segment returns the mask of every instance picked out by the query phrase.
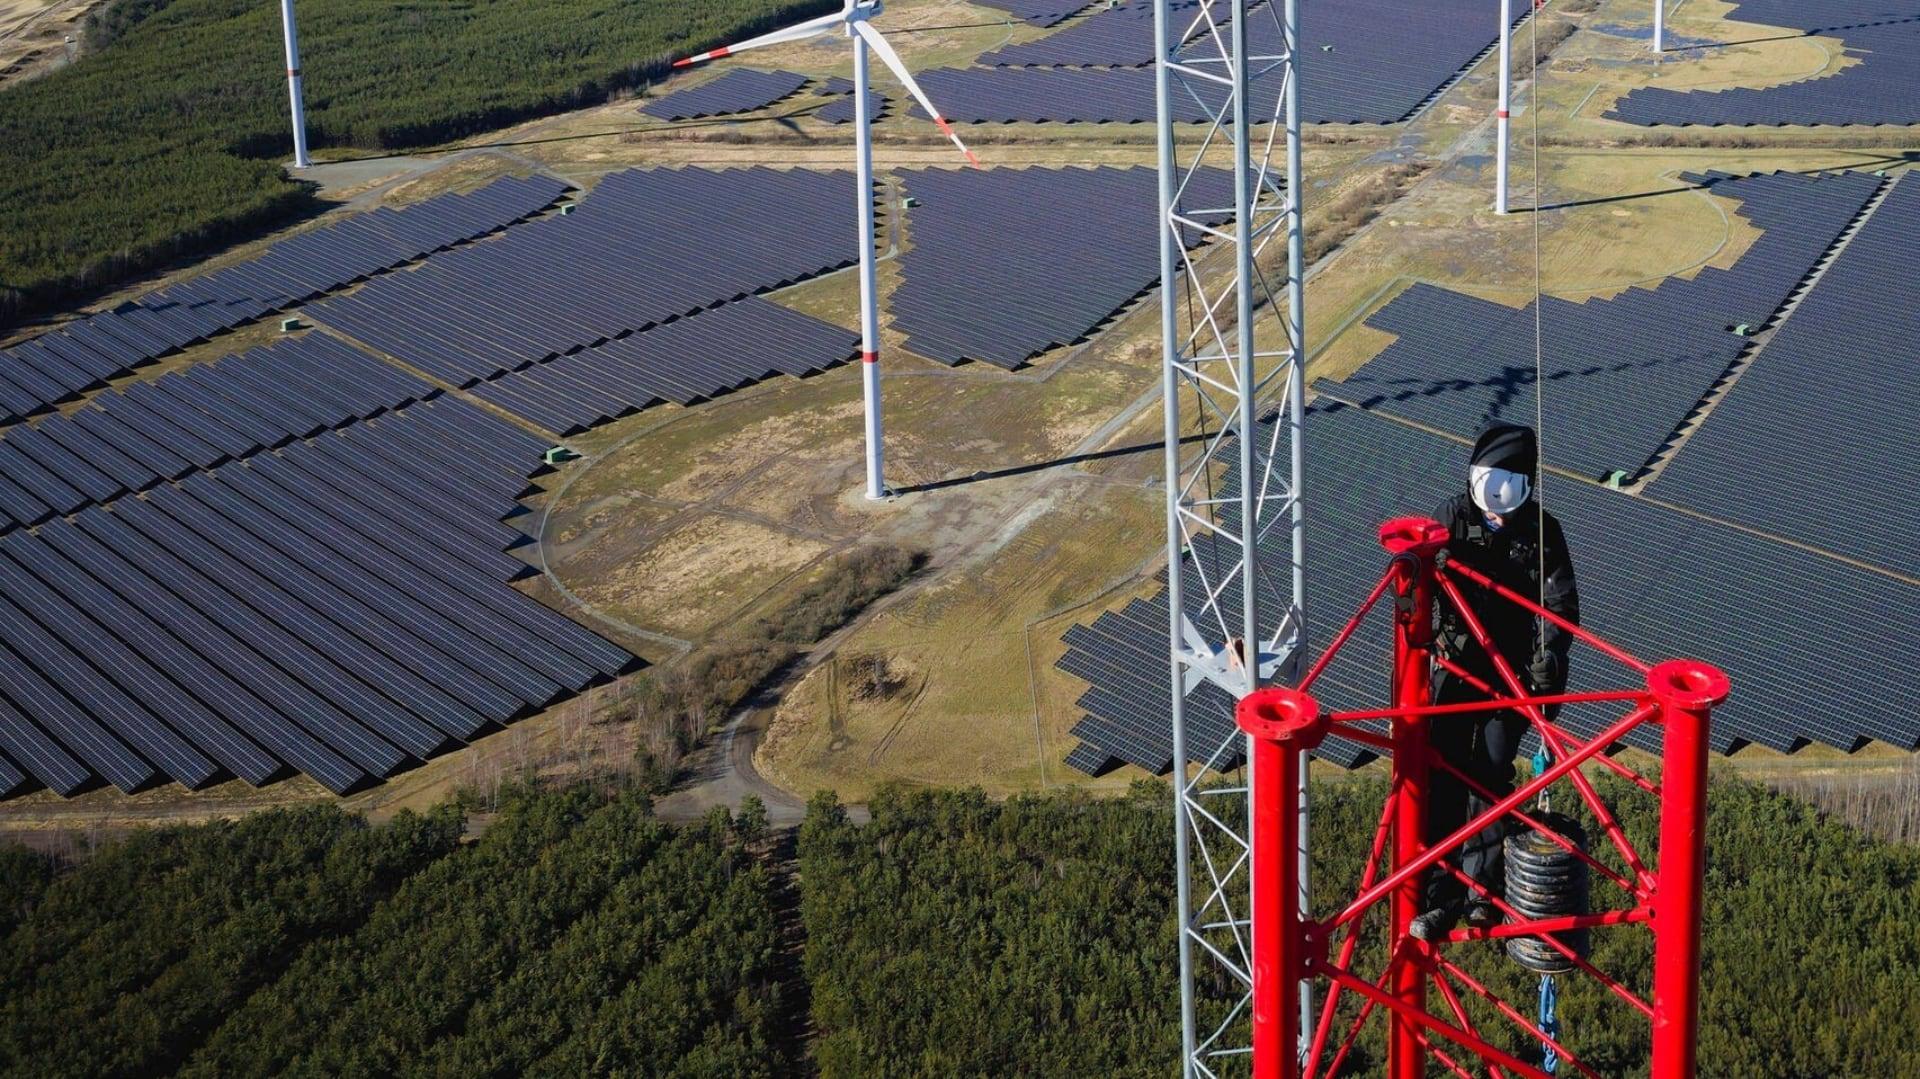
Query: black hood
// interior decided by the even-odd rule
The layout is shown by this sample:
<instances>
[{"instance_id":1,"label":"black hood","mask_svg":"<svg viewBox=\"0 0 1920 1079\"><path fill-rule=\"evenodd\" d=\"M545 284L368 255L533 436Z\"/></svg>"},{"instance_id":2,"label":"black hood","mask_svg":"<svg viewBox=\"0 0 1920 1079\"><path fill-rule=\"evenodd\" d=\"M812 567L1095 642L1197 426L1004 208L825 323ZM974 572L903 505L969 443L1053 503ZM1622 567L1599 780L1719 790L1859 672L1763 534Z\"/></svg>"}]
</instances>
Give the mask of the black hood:
<instances>
[{"instance_id":1,"label":"black hood","mask_svg":"<svg viewBox=\"0 0 1920 1079\"><path fill-rule=\"evenodd\" d=\"M1519 425L1496 423L1486 427L1477 438L1470 460L1470 465L1498 468L1532 477L1537 469L1537 440L1532 428Z\"/></svg>"}]
</instances>

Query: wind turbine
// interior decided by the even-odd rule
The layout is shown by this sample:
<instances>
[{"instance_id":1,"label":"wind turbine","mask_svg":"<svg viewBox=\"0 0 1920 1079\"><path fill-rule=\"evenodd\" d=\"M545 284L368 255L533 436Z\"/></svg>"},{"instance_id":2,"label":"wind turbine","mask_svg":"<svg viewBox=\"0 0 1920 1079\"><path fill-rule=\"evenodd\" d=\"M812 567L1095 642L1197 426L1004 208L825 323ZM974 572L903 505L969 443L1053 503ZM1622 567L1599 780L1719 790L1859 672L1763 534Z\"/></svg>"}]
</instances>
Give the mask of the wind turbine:
<instances>
[{"instance_id":1,"label":"wind turbine","mask_svg":"<svg viewBox=\"0 0 1920 1079\"><path fill-rule=\"evenodd\" d=\"M310 166L304 119L302 84L293 0L281 0L281 9L295 155L293 164L297 169Z\"/></svg>"},{"instance_id":2,"label":"wind turbine","mask_svg":"<svg viewBox=\"0 0 1920 1079\"><path fill-rule=\"evenodd\" d=\"M868 20L882 11L881 0L848 0L843 10L735 44L675 61L673 67L683 67L755 48L809 39L843 26L853 45L858 209L860 238L859 265L863 381L865 412L867 499L879 500L888 493L883 480L883 447L878 359L879 340L874 255L873 187L869 95L868 51L870 47L975 168L981 165L909 73L895 51Z\"/></svg>"}]
</instances>

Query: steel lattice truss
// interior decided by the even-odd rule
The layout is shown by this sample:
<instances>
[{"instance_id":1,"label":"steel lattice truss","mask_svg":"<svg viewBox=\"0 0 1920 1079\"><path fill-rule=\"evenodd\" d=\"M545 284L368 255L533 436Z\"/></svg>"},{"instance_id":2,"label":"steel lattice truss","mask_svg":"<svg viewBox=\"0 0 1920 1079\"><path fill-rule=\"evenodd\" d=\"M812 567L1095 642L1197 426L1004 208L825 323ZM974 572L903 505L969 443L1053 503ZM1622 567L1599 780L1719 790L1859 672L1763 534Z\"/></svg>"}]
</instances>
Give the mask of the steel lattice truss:
<instances>
[{"instance_id":1,"label":"steel lattice truss","mask_svg":"<svg viewBox=\"0 0 1920 1079\"><path fill-rule=\"evenodd\" d=\"M1211 761L1188 758L1184 694L1211 681L1237 698L1276 678L1292 679L1302 647L1301 443L1301 229L1294 192L1300 191L1295 2L1269 3L1249 13L1247 0L1207 0L1197 5L1156 0L1155 47L1161 169L1164 376L1173 726L1184 1075L1209 1076L1246 1067L1251 982L1247 784L1219 779L1232 752L1224 744ZM1231 210L1189 204L1197 175L1228 163L1234 179ZM1259 558L1259 540L1276 527L1290 528L1295 538L1286 564ZM1175 138L1175 115L1197 104L1207 117L1196 139L1189 125ZM1249 85L1279 80L1283 92L1257 95L1269 105L1259 110ZM1282 43L1278 54L1250 49L1249 37ZM1273 33L1249 34L1248 19L1271 20ZM1196 250L1184 241L1195 231L1216 241ZM1277 412L1283 420L1262 431L1255 418Z\"/></svg>"}]
</instances>

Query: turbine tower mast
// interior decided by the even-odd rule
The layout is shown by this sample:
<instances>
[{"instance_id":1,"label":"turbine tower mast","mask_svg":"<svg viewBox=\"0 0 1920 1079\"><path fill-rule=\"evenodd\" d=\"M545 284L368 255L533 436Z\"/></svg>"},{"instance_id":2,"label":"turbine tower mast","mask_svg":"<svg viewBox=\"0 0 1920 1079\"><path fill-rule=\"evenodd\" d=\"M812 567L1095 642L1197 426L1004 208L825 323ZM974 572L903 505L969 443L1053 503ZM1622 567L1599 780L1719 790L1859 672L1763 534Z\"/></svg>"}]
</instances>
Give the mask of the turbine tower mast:
<instances>
[{"instance_id":1,"label":"turbine tower mast","mask_svg":"<svg viewBox=\"0 0 1920 1079\"><path fill-rule=\"evenodd\" d=\"M913 78L893 48L868 20L882 12L882 0L847 0L842 10L735 44L675 61L675 69L717 59L750 49L804 40L843 28L853 44L858 206L862 357L866 447L866 497L871 500L883 499L890 493L884 482L882 404L878 362L879 339L875 274L871 121L869 113L869 47L975 169L982 166Z\"/></svg>"},{"instance_id":2,"label":"turbine tower mast","mask_svg":"<svg viewBox=\"0 0 1920 1079\"><path fill-rule=\"evenodd\" d=\"M1511 35L1512 27L1511 0L1501 0L1498 54L1498 76L1499 82L1496 115L1497 165L1496 213L1503 215L1508 214L1509 188L1510 101L1511 69Z\"/></svg>"},{"instance_id":3,"label":"turbine tower mast","mask_svg":"<svg viewBox=\"0 0 1920 1079\"><path fill-rule=\"evenodd\" d=\"M879 339L876 273L872 151L868 48L865 39L849 27L854 53L854 102L857 165L856 170L860 252L858 267L860 304L861 360L864 412L866 497L870 500L882 499L887 493L884 477L883 400L878 359Z\"/></svg>"},{"instance_id":4,"label":"turbine tower mast","mask_svg":"<svg viewBox=\"0 0 1920 1079\"><path fill-rule=\"evenodd\" d=\"M291 110L291 119L294 143L294 168L307 168L311 163L308 154L298 42L293 0L281 0L284 44Z\"/></svg>"},{"instance_id":5,"label":"turbine tower mast","mask_svg":"<svg viewBox=\"0 0 1920 1079\"><path fill-rule=\"evenodd\" d=\"M1188 726L1185 693L1207 680L1239 698L1268 683L1297 681L1304 648L1303 345L1301 158L1298 100L1298 0L1276 0L1250 12L1249 0L1202 0L1196 5L1155 0L1162 290L1163 378L1175 817L1183 1076L1215 1076L1223 1063L1245 1055L1253 971L1250 782L1221 783L1251 743L1233 736L1211 745ZM1231 165L1233 200L1231 225L1209 228L1187 194L1198 169ZM1193 229L1209 234L1231 272L1199 273L1181 236ZM1306 904L1304 756L1297 793L1298 902ZM1204 122L1184 140L1176 138L1176 112L1199 104ZM1303 1041L1311 1033L1314 1010L1303 985L1298 1020ZM1259 541L1278 528L1290 535L1290 544L1270 544L1263 560ZM1202 995L1199 986L1233 984L1232 1000ZM1182 440L1197 430L1205 434L1189 451ZM1197 415L1183 414L1183 399L1194 401Z\"/></svg>"}]
</instances>

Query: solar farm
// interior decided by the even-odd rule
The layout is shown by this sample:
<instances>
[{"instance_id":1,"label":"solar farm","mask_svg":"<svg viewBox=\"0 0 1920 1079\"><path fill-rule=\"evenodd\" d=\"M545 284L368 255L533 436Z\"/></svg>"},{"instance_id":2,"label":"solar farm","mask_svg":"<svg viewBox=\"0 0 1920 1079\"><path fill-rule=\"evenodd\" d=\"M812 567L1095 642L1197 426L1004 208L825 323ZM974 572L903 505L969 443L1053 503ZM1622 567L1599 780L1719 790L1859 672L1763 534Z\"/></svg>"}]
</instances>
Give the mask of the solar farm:
<instances>
[{"instance_id":1,"label":"solar farm","mask_svg":"<svg viewBox=\"0 0 1920 1079\"><path fill-rule=\"evenodd\" d=\"M410 156L324 160L310 173L335 209L0 337L0 811L31 825L324 799L373 810L412 805L489 778L631 766L634 688L749 633L853 549L886 543L925 554L925 569L795 662L772 695L731 719L721 773L789 809L823 786L857 800L887 781L975 784L995 794L1067 786L1109 791L1172 766L1161 447L1153 5L900 0L875 22L983 168L970 168L907 88L876 62L869 105L874 184L858 188L847 35L779 44L653 79L633 92ZM1920 748L1920 683L1898 658L1920 634L1920 561L1911 553L1920 405L1911 375L1920 182L1909 175L1920 96L1920 9L1850 0L1682 5L1668 19L1669 51L1647 56L1648 11L1624 0L1516 4L1515 49L1540 32L1550 51L1515 82L1515 132L1540 123L1542 300L1531 298L1534 214L1491 213L1496 7L1480 1L1345 0L1312 9L1301 44L1309 277L1310 639L1326 642L1379 575L1378 521L1431 509L1460 486L1467 444L1489 420L1541 421L1546 497L1570 534L1591 627L1639 653L1712 658L1740 687L1713 741L1739 767L1878 769ZM1221 313L1195 308L1189 281L1225 272L1233 176L1211 167L1179 193L1183 317L1196 334ZM863 498L862 246L874 270L888 498ZM1386 641L1375 636L1328 670L1322 692L1334 708L1374 699ZM1206 685L1188 699L1214 750L1235 736L1228 694ZM1178 54L1191 59L1231 28L1176 2ZM1174 100L1183 146L1205 156L1210 99ZM1198 542L1177 566L1190 597L1207 590L1222 551ZM1250 4L1245 29L1254 51L1281 48L1273 4ZM1320 748L1329 766L1368 768L1372 749L1336 738ZM1802 482L1807 474L1876 477L1870 489ZM1536 201L1516 140L1514 205ZM1254 80L1255 111L1274 111L1279 79Z\"/></svg>"}]
</instances>

